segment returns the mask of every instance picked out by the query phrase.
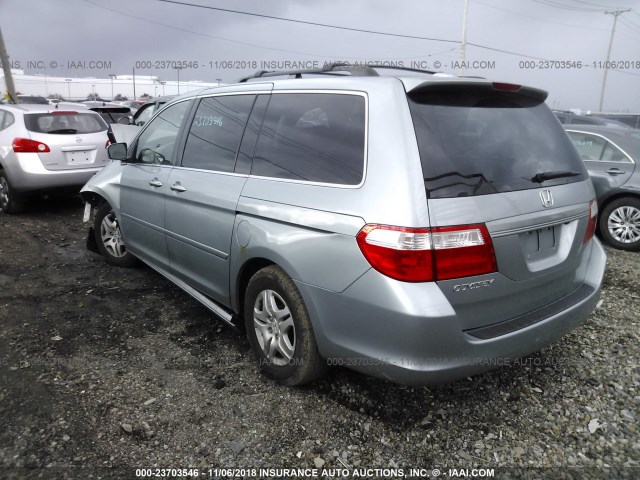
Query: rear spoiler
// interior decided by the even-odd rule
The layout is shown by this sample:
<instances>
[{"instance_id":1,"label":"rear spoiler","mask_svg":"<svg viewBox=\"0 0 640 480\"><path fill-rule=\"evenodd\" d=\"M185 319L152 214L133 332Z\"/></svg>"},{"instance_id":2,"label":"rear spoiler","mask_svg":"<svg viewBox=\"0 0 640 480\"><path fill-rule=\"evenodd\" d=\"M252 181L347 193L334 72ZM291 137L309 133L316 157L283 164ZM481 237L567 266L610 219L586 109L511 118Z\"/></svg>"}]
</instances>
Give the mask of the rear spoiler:
<instances>
[{"instance_id":1,"label":"rear spoiler","mask_svg":"<svg viewBox=\"0 0 640 480\"><path fill-rule=\"evenodd\" d=\"M437 82L431 81L421 83L407 91L408 96L413 99L417 100L424 95L432 96L458 94L494 95L497 97L518 99L527 99L535 103L541 103L545 101L549 92L539 89L515 84L507 83L479 81L441 81Z\"/></svg>"}]
</instances>

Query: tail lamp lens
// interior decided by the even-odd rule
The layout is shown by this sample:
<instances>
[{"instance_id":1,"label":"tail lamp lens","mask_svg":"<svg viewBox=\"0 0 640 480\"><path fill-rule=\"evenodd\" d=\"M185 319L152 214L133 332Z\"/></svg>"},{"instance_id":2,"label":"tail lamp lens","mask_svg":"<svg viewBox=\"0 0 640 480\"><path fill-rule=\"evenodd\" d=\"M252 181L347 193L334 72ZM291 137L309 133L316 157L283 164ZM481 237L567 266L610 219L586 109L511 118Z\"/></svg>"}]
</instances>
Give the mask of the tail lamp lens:
<instances>
[{"instance_id":1,"label":"tail lamp lens","mask_svg":"<svg viewBox=\"0 0 640 480\"><path fill-rule=\"evenodd\" d=\"M13 151L16 153L43 153L50 152L50 148L47 144L33 140L25 138L14 138L12 145Z\"/></svg>"},{"instance_id":2,"label":"tail lamp lens","mask_svg":"<svg viewBox=\"0 0 640 480\"><path fill-rule=\"evenodd\" d=\"M595 199L590 202L589 207L589 219L587 225L587 227L584 238L583 243L586 243L593 238L595 232L597 221L598 209L597 202Z\"/></svg>"},{"instance_id":3,"label":"tail lamp lens","mask_svg":"<svg viewBox=\"0 0 640 480\"><path fill-rule=\"evenodd\" d=\"M359 246L363 254L372 267L385 275L398 280L410 282L420 282L444 280L484 274L498 271L491 238L484 224L420 229L379 225L367 225L356 235Z\"/></svg>"}]
</instances>

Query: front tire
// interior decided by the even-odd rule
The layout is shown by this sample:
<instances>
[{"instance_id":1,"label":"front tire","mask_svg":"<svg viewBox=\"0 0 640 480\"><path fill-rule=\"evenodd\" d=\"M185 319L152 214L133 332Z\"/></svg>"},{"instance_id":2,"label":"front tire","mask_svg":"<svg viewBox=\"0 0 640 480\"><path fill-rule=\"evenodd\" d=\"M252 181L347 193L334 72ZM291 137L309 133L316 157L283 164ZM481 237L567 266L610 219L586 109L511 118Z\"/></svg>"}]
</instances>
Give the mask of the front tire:
<instances>
[{"instance_id":1,"label":"front tire","mask_svg":"<svg viewBox=\"0 0 640 480\"><path fill-rule=\"evenodd\" d=\"M11 185L7 176L4 170L0 168L0 210L1 210L8 214L13 214L20 213L24 208L24 204L22 200L15 191Z\"/></svg>"},{"instance_id":2,"label":"front tire","mask_svg":"<svg viewBox=\"0 0 640 480\"><path fill-rule=\"evenodd\" d=\"M319 354L313 330L307 310L299 291L289 276L279 267L272 265L257 272L250 280L245 294L244 311L245 324L248 338L263 373L285 385L293 386L308 383L322 376L326 370L326 364Z\"/></svg>"},{"instance_id":3,"label":"front tire","mask_svg":"<svg viewBox=\"0 0 640 480\"><path fill-rule=\"evenodd\" d=\"M614 247L622 250L633 251L640 251L640 199L631 197L624 197L615 200L608 204L604 209L601 215L599 224L600 232L605 242Z\"/></svg>"},{"instance_id":4,"label":"front tire","mask_svg":"<svg viewBox=\"0 0 640 480\"><path fill-rule=\"evenodd\" d=\"M109 204L105 203L97 209L94 221L94 234L98 249L107 262L112 265L122 267L133 267L137 262L136 258L128 251L121 235L117 219L112 208Z\"/></svg>"}]
</instances>

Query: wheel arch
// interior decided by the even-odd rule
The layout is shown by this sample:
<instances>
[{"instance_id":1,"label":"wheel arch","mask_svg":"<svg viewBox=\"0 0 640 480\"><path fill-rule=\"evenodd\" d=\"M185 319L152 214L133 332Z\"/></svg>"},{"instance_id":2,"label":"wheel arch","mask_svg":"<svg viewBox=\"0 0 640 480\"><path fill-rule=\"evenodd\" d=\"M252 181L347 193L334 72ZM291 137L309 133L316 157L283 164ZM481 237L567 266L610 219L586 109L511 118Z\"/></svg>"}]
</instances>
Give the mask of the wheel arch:
<instances>
[{"instance_id":1,"label":"wheel arch","mask_svg":"<svg viewBox=\"0 0 640 480\"><path fill-rule=\"evenodd\" d=\"M282 267L272 260L262 257L255 257L246 260L241 266L235 280L234 297L232 300L232 309L241 316L243 312L244 297L249 281L253 275L263 268L273 265L278 265L281 269Z\"/></svg>"},{"instance_id":2,"label":"wheel arch","mask_svg":"<svg viewBox=\"0 0 640 480\"><path fill-rule=\"evenodd\" d=\"M640 201L640 191L636 192L628 191L620 191L613 193L602 200L598 202L598 209L599 213L598 216L600 217L607 206L614 201L622 198L629 197ZM597 219L600 220L600 218Z\"/></svg>"},{"instance_id":3,"label":"wheel arch","mask_svg":"<svg viewBox=\"0 0 640 480\"><path fill-rule=\"evenodd\" d=\"M80 193L81 199L86 202L97 208L103 204L108 202L103 196L98 193L91 191L84 191Z\"/></svg>"}]
</instances>

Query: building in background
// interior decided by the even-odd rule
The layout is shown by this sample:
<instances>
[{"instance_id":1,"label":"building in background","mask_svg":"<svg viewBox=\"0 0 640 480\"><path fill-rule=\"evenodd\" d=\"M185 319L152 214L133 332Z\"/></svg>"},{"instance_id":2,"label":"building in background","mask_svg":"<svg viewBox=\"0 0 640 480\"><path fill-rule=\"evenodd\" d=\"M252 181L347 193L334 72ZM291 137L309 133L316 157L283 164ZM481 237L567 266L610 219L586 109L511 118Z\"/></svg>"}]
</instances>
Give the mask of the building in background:
<instances>
[{"instance_id":1,"label":"building in background","mask_svg":"<svg viewBox=\"0 0 640 480\"><path fill-rule=\"evenodd\" d=\"M196 81L162 81L156 76L135 76L135 88L133 75L109 75L105 78L97 78L89 77L81 78L48 76L43 74L31 75L25 75L23 70L12 70L16 91L26 95L38 95L47 98L51 96L59 96L66 100L73 100L77 101L86 100L91 96L107 100L111 100L117 96L126 97L130 100L147 95L153 97L164 95L176 95L203 88L218 86L218 82L212 83ZM4 76L0 71L0 85L3 93L6 88Z\"/></svg>"}]
</instances>

